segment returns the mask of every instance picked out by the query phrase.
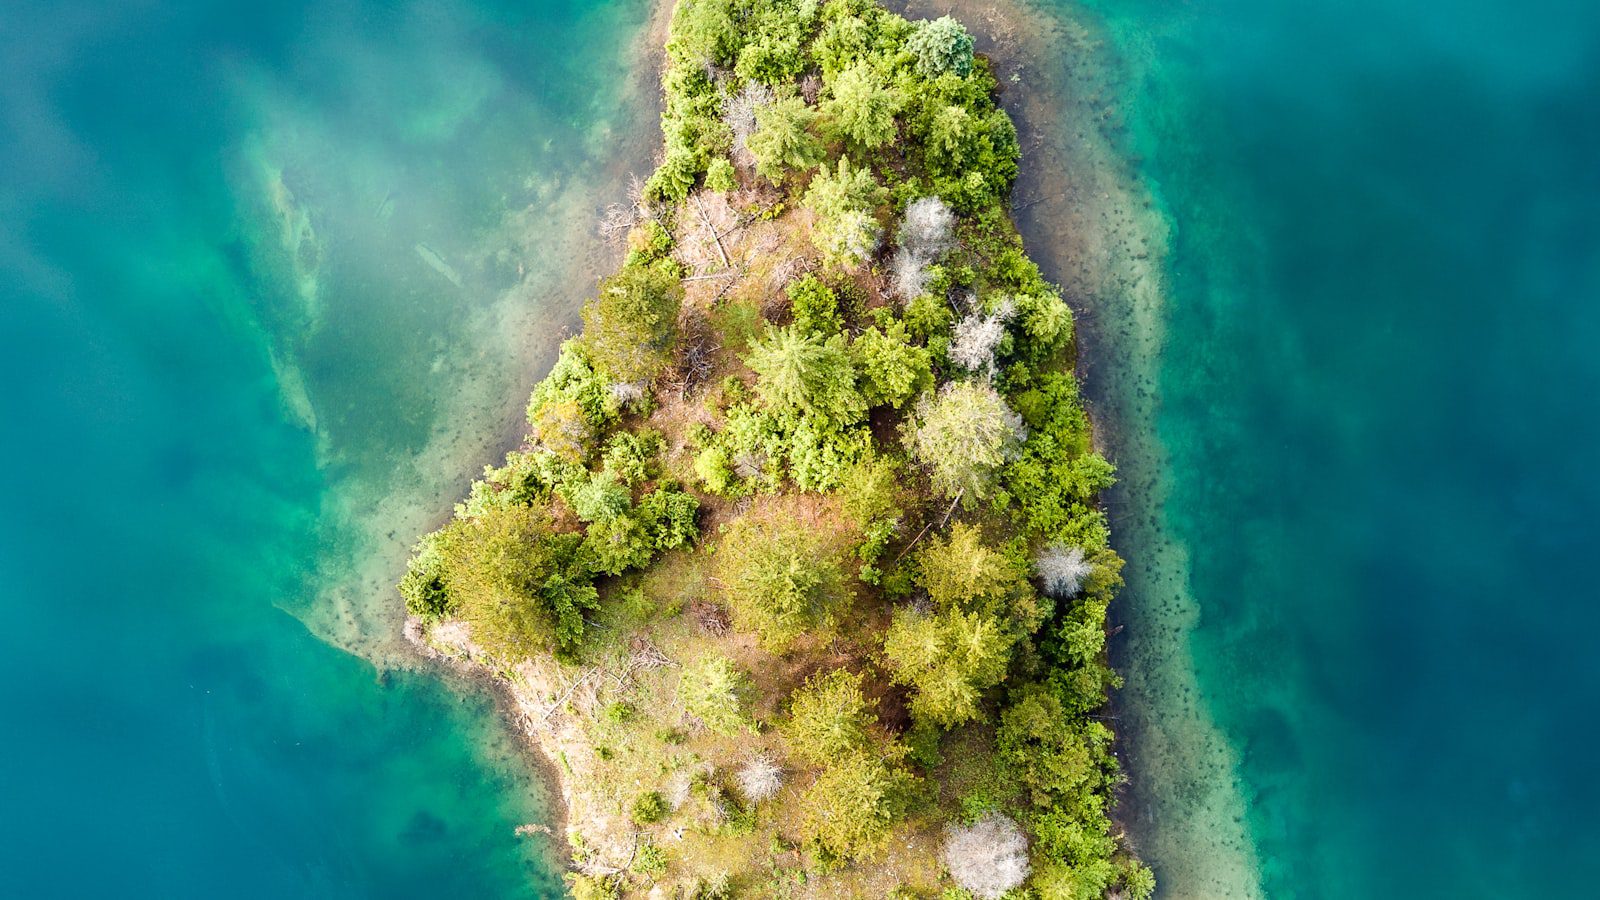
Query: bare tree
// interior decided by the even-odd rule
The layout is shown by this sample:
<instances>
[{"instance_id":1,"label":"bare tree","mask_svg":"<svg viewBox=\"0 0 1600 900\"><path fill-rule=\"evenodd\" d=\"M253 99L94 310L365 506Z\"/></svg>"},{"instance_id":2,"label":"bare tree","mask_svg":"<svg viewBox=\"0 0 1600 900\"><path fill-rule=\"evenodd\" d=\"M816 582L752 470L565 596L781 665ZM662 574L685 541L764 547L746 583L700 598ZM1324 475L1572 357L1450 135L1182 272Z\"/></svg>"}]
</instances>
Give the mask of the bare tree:
<instances>
[{"instance_id":1,"label":"bare tree","mask_svg":"<svg viewBox=\"0 0 1600 900\"><path fill-rule=\"evenodd\" d=\"M757 802L768 799L773 796L781 789L784 779L784 772L770 754L762 752L752 757L738 770L736 778L742 794L750 801Z\"/></svg>"},{"instance_id":2,"label":"bare tree","mask_svg":"<svg viewBox=\"0 0 1600 900\"><path fill-rule=\"evenodd\" d=\"M1056 543L1045 547L1036 558L1035 569L1043 584L1046 593L1059 599L1071 598L1082 589L1083 582L1094 570L1093 564L1086 559L1084 550L1079 547Z\"/></svg>"},{"instance_id":3,"label":"bare tree","mask_svg":"<svg viewBox=\"0 0 1600 900\"><path fill-rule=\"evenodd\" d=\"M774 101L775 96L770 88L758 82L748 81L738 93L732 95L723 104L723 120L733 134L733 158L735 163L745 169L752 168L756 162L745 142L757 129L757 112Z\"/></svg>"},{"instance_id":4,"label":"bare tree","mask_svg":"<svg viewBox=\"0 0 1600 900\"><path fill-rule=\"evenodd\" d=\"M1030 868L1027 851L1027 840L1020 827L1010 818L992 813L969 827L947 826L943 854L943 860L953 879L962 887L983 900L995 900L1026 880Z\"/></svg>"},{"instance_id":5,"label":"bare tree","mask_svg":"<svg viewBox=\"0 0 1600 900\"><path fill-rule=\"evenodd\" d=\"M930 278L928 268L953 246L954 214L939 197L924 197L912 202L908 207L897 234L898 249L892 262L893 276L896 293L904 300L911 300L923 293Z\"/></svg>"},{"instance_id":6,"label":"bare tree","mask_svg":"<svg viewBox=\"0 0 1600 900\"><path fill-rule=\"evenodd\" d=\"M1006 325L1014 313L1014 306L1008 299L1000 302L991 314L985 315L975 310L959 322L955 327L949 353L950 359L967 370L985 377L991 377L997 372L996 350L1006 335Z\"/></svg>"}]
</instances>

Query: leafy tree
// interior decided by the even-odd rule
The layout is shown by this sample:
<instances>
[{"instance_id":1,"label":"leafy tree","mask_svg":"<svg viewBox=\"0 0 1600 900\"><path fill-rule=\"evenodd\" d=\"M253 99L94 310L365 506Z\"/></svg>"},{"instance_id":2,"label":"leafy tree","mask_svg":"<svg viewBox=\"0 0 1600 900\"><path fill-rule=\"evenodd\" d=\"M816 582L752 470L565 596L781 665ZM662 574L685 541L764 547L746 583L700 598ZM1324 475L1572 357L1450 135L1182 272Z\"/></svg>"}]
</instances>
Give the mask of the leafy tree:
<instances>
[{"instance_id":1,"label":"leafy tree","mask_svg":"<svg viewBox=\"0 0 1600 900\"><path fill-rule=\"evenodd\" d=\"M709 64L728 66L733 64L743 43L743 33L736 24L736 4L731 0L693 0L679 3L675 7L668 45L669 52L697 68Z\"/></svg>"},{"instance_id":2,"label":"leafy tree","mask_svg":"<svg viewBox=\"0 0 1600 900\"><path fill-rule=\"evenodd\" d=\"M608 469L585 478L574 479L565 483L558 491L581 521L590 523L604 521L625 514L631 507L631 498L628 490Z\"/></svg>"},{"instance_id":3,"label":"leafy tree","mask_svg":"<svg viewBox=\"0 0 1600 900\"><path fill-rule=\"evenodd\" d=\"M708 654L683 668L677 689L677 698L689 714L697 718L714 732L730 736L754 726L748 711L752 687L748 676L725 656Z\"/></svg>"},{"instance_id":4,"label":"leafy tree","mask_svg":"<svg viewBox=\"0 0 1600 900\"><path fill-rule=\"evenodd\" d=\"M515 505L488 510L477 518L452 520L434 541L441 560L439 574L459 617L469 624L474 640L491 652L507 656L574 647L583 635L583 613L596 607L597 594L577 552L582 537L553 531L545 510Z\"/></svg>"},{"instance_id":5,"label":"leafy tree","mask_svg":"<svg viewBox=\"0 0 1600 900\"><path fill-rule=\"evenodd\" d=\"M831 422L848 423L859 419L865 410L865 402L857 388L855 368L844 336L836 334L826 340L803 332L797 325L781 328L770 327L764 336L755 343L745 361L758 377L756 391L773 409L813 414Z\"/></svg>"},{"instance_id":6,"label":"leafy tree","mask_svg":"<svg viewBox=\"0 0 1600 900\"><path fill-rule=\"evenodd\" d=\"M606 446L603 457L604 471L609 473L624 485L633 486L652 478L655 468L655 462L663 446L661 435L653 430L646 429L639 432L621 431L611 437Z\"/></svg>"},{"instance_id":7,"label":"leafy tree","mask_svg":"<svg viewBox=\"0 0 1600 900\"><path fill-rule=\"evenodd\" d=\"M680 489L672 482L661 486L643 497L636 507L636 514L645 527L652 547L656 550L669 550L691 543L698 535L696 520L700 502L692 495Z\"/></svg>"},{"instance_id":8,"label":"leafy tree","mask_svg":"<svg viewBox=\"0 0 1600 900\"><path fill-rule=\"evenodd\" d=\"M907 443L913 455L927 467L935 488L946 495L986 496L995 471L1013 455L1024 432L1022 420L988 384L961 382L946 384L936 396L924 395L917 405L916 414L910 425Z\"/></svg>"},{"instance_id":9,"label":"leafy tree","mask_svg":"<svg viewBox=\"0 0 1600 900\"><path fill-rule=\"evenodd\" d=\"M787 733L790 746L797 757L814 764L825 764L853 750L866 747L870 739L868 728L876 719L861 691L862 675L845 669L836 669L824 675L814 675L793 694Z\"/></svg>"},{"instance_id":10,"label":"leafy tree","mask_svg":"<svg viewBox=\"0 0 1600 900\"><path fill-rule=\"evenodd\" d=\"M1005 487L1021 506L1021 521L1031 532L1051 540L1077 545L1091 552L1106 545L1108 531L1103 512L1093 504L1098 493L1114 483L1114 468L1092 448L1087 417L1079 403L1076 383L1070 375L1053 373L1041 377L1035 386L1017 396L1018 407L1031 431L1003 472Z\"/></svg>"},{"instance_id":11,"label":"leafy tree","mask_svg":"<svg viewBox=\"0 0 1600 900\"><path fill-rule=\"evenodd\" d=\"M984 544L982 534L975 527L962 523L954 526L948 537L930 538L917 553L918 581L940 609L957 609L1005 619L1015 623L1021 631L1027 632L1038 626L1041 613L1034 591L1026 580L1026 572L1009 556Z\"/></svg>"},{"instance_id":12,"label":"leafy tree","mask_svg":"<svg viewBox=\"0 0 1600 900\"><path fill-rule=\"evenodd\" d=\"M569 428L580 428L587 433L604 427L616 418L618 406L611 395L611 383L597 369L588 349L579 341L566 341L555 363L528 401L528 422L536 432L541 431L539 420L546 415L546 408L559 404L577 405L559 414L563 420L581 420L587 426L547 426L555 435Z\"/></svg>"},{"instance_id":13,"label":"leafy tree","mask_svg":"<svg viewBox=\"0 0 1600 900\"><path fill-rule=\"evenodd\" d=\"M931 355L927 348L912 344L904 322L892 319L881 329L875 325L862 332L852 343L852 351L862 378L861 386L864 398L869 406L888 405L899 408L911 398L932 386Z\"/></svg>"},{"instance_id":14,"label":"leafy tree","mask_svg":"<svg viewBox=\"0 0 1600 900\"><path fill-rule=\"evenodd\" d=\"M974 39L961 24L950 16L944 16L934 20L918 22L905 47L913 55L919 73L929 79L948 72L964 77L972 72L974 49Z\"/></svg>"},{"instance_id":15,"label":"leafy tree","mask_svg":"<svg viewBox=\"0 0 1600 900\"><path fill-rule=\"evenodd\" d=\"M577 873L567 873L564 877L568 883L574 900L619 900L622 896L621 875L588 875Z\"/></svg>"},{"instance_id":16,"label":"leafy tree","mask_svg":"<svg viewBox=\"0 0 1600 900\"><path fill-rule=\"evenodd\" d=\"M802 203L817 215L813 239L830 261L851 265L864 261L875 252L882 238L882 229L875 216L875 209L887 200L887 191L877 183L869 169L851 167L848 159L841 157L836 170L824 169L811 181Z\"/></svg>"},{"instance_id":17,"label":"leafy tree","mask_svg":"<svg viewBox=\"0 0 1600 900\"><path fill-rule=\"evenodd\" d=\"M666 364L677 336L677 321L683 290L677 278L657 268L636 265L626 267L615 275L602 281L597 298L585 305L582 316L585 324L584 340L595 363L618 381L648 383Z\"/></svg>"},{"instance_id":18,"label":"leafy tree","mask_svg":"<svg viewBox=\"0 0 1600 900\"><path fill-rule=\"evenodd\" d=\"M821 141L809 131L817 114L799 98L786 98L761 107L755 113L757 128L745 143L755 159L758 173L774 182L780 181L787 170L804 171L816 166L825 158L825 152Z\"/></svg>"},{"instance_id":19,"label":"leafy tree","mask_svg":"<svg viewBox=\"0 0 1600 900\"><path fill-rule=\"evenodd\" d=\"M785 290L790 300L794 329L806 334L824 337L843 331L844 324L838 310L838 305L836 293L814 275L807 274L789 283Z\"/></svg>"},{"instance_id":20,"label":"leafy tree","mask_svg":"<svg viewBox=\"0 0 1600 900\"><path fill-rule=\"evenodd\" d=\"M804 795L801 804L801 826L803 834L825 860L864 861L872 859L884 849L897 816L898 797L905 779L904 773L891 768L881 757L863 750L856 750L838 759L825 769Z\"/></svg>"},{"instance_id":21,"label":"leafy tree","mask_svg":"<svg viewBox=\"0 0 1600 900\"><path fill-rule=\"evenodd\" d=\"M834 612L848 599L837 555L817 530L784 514L782 509L776 507L749 512L730 524L717 551L715 565L738 627L756 632L766 647L779 653L806 630L828 625Z\"/></svg>"},{"instance_id":22,"label":"leafy tree","mask_svg":"<svg viewBox=\"0 0 1600 900\"><path fill-rule=\"evenodd\" d=\"M1017 689L1009 706L1003 711L997 733L997 752L1008 776L1023 790L1034 805L1042 809L1061 808L1069 811L1098 806L1098 790L1112 786L1119 770L1111 749L1114 735L1100 723L1083 719L1062 702L1058 691L1047 684L1033 683Z\"/></svg>"},{"instance_id":23,"label":"leafy tree","mask_svg":"<svg viewBox=\"0 0 1600 900\"><path fill-rule=\"evenodd\" d=\"M589 555L590 565L598 572L616 576L631 568L638 568L648 564L654 550L647 530L634 515L614 515L589 525L584 536L584 546Z\"/></svg>"},{"instance_id":24,"label":"leafy tree","mask_svg":"<svg viewBox=\"0 0 1600 900\"><path fill-rule=\"evenodd\" d=\"M399 589L406 602L408 612L426 622L431 622L448 616L455 608L445 583L445 561L438 548L438 533L431 533L418 541L408 562L406 572L399 584Z\"/></svg>"},{"instance_id":25,"label":"leafy tree","mask_svg":"<svg viewBox=\"0 0 1600 900\"><path fill-rule=\"evenodd\" d=\"M897 613L885 638L884 652L896 682L912 687L916 692L911 703L911 711L919 719L948 729L976 717L982 692L1000 681L1006 670L1009 642L999 621L987 616L950 609L924 615L905 610Z\"/></svg>"},{"instance_id":26,"label":"leafy tree","mask_svg":"<svg viewBox=\"0 0 1600 900\"><path fill-rule=\"evenodd\" d=\"M835 132L862 147L870 150L891 142L896 134L895 116L903 105L902 97L894 88L884 83L868 63L861 62L840 73L833 79L830 98L822 106L822 112Z\"/></svg>"}]
</instances>

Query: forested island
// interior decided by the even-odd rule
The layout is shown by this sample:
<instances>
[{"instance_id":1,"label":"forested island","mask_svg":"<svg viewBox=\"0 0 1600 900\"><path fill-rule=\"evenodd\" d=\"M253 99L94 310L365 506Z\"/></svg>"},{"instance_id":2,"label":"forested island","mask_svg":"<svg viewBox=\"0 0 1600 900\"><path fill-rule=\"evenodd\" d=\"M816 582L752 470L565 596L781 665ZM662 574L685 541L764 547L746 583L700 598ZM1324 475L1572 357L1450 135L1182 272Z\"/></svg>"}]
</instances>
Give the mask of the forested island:
<instances>
[{"instance_id":1,"label":"forested island","mask_svg":"<svg viewBox=\"0 0 1600 900\"><path fill-rule=\"evenodd\" d=\"M1121 775L1104 709L1118 678L1106 661L1106 608L1122 581L1098 495L1113 482L1112 466L1095 451L1076 379L1073 314L1026 254L1007 210L1020 150L989 65L955 19L909 21L868 0L684 0L672 14L663 81L663 151L657 171L601 223L627 256L583 309L584 325L531 396L527 441L477 481L448 524L420 541L401 584L413 636L437 653L502 680L523 726L543 750L562 797L575 897L1148 898L1155 884L1110 817Z\"/></svg>"}]
</instances>

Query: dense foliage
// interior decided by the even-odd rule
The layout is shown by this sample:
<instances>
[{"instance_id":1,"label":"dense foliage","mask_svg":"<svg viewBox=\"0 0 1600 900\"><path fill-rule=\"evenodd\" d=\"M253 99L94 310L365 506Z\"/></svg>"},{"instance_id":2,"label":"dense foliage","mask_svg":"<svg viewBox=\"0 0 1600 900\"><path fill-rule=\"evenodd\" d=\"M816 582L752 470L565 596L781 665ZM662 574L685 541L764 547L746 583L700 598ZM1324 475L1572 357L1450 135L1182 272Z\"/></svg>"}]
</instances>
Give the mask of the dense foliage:
<instances>
[{"instance_id":1,"label":"dense foliage","mask_svg":"<svg viewBox=\"0 0 1600 900\"><path fill-rule=\"evenodd\" d=\"M969 32L951 17L912 23L868 0L680 0L667 46L660 164L622 219L628 255L583 308L584 334L568 342L528 405L529 441L479 480L447 525L420 541L400 587L410 611L440 644L464 625L469 653L504 671L553 653L572 686L550 709L579 716L589 738L583 789L609 797L609 814L573 826L578 896L641 895L677 876L671 896L724 898L756 884L758 867L800 866L788 883L830 878L820 895L1052 898L1148 897L1154 885L1110 818L1121 770L1101 711L1118 679L1106 662L1106 609L1122 581L1098 495L1113 482L1112 466L1096 451L1075 378L1072 310L1025 254L1006 208L1020 153L1015 128L996 102L999 87ZM578 838L601 820L635 829L626 861L595 862ZM901 832L924 834L940 859L919 868L885 851Z\"/></svg>"}]
</instances>

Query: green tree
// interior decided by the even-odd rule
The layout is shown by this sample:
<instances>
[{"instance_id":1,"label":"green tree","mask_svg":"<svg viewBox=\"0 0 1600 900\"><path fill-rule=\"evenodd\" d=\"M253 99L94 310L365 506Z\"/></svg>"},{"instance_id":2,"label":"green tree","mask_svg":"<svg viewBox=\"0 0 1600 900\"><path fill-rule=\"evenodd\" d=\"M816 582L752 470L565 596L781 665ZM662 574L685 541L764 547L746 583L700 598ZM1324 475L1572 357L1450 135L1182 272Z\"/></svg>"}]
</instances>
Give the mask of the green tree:
<instances>
[{"instance_id":1,"label":"green tree","mask_svg":"<svg viewBox=\"0 0 1600 900\"><path fill-rule=\"evenodd\" d=\"M654 267L632 264L602 282L597 297L583 308L584 340L594 361L617 381L628 383L648 383L668 363L678 332L678 315L684 289L677 278Z\"/></svg>"},{"instance_id":2,"label":"green tree","mask_svg":"<svg viewBox=\"0 0 1600 900\"><path fill-rule=\"evenodd\" d=\"M715 565L738 627L755 632L769 649L780 652L806 630L828 626L835 611L849 598L837 553L828 544L826 535L789 515L784 507L768 507L747 513L729 525L716 554Z\"/></svg>"},{"instance_id":3,"label":"green tree","mask_svg":"<svg viewBox=\"0 0 1600 900\"><path fill-rule=\"evenodd\" d=\"M1027 570L1011 557L984 544L982 533L970 524L957 523L947 537L932 537L917 551L918 582L941 609L956 609L1015 620L1023 631L1030 631L1039 624L1040 611L1035 592L1027 580Z\"/></svg>"},{"instance_id":4,"label":"green tree","mask_svg":"<svg viewBox=\"0 0 1600 900\"><path fill-rule=\"evenodd\" d=\"M826 860L867 861L878 855L886 846L898 813L898 800L906 777L904 773L892 768L879 756L864 750L855 750L837 759L821 773L801 799L801 829L806 838Z\"/></svg>"},{"instance_id":5,"label":"green tree","mask_svg":"<svg viewBox=\"0 0 1600 900\"><path fill-rule=\"evenodd\" d=\"M447 616L455 609L445 582L445 561L438 548L439 534L435 532L423 537L414 548L408 563L406 572L399 584L399 589L406 602L408 613L430 623Z\"/></svg>"},{"instance_id":6,"label":"green tree","mask_svg":"<svg viewBox=\"0 0 1600 900\"><path fill-rule=\"evenodd\" d=\"M861 691L862 675L845 669L836 669L824 675L814 675L792 695L790 718L786 731L790 746L797 757L812 764L826 764L852 751L866 747L870 741L869 728L876 718Z\"/></svg>"},{"instance_id":7,"label":"green tree","mask_svg":"<svg viewBox=\"0 0 1600 900\"><path fill-rule=\"evenodd\" d=\"M862 378L862 393L869 406L886 404L898 409L908 400L932 386L931 353L926 348L912 344L904 322L891 319L883 329L874 326L864 331L852 342L851 349Z\"/></svg>"},{"instance_id":8,"label":"green tree","mask_svg":"<svg viewBox=\"0 0 1600 900\"><path fill-rule=\"evenodd\" d=\"M836 75L831 86L831 96L822 106L822 112L835 132L862 147L869 149L880 147L892 141L896 134L895 117L903 105L902 97L896 90L882 81L869 64L862 62Z\"/></svg>"},{"instance_id":9,"label":"green tree","mask_svg":"<svg viewBox=\"0 0 1600 900\"><path fill-rule=\"evenodd\" d=\"M696 67L702 67L708 63L720 66L732 66L743 43L743 35L735 22L735 3L731 0L692 0L676 4L668 44L669 52Z\"/></svg>"},{"instance_id":10,"label":"green tree","mask_svg":"<svg viewBox=\"0 0 1600 900\"><path fill-rule=\"evenodd\" d=\"M926 615L904 610L897 613L885 638L884 652L895 681L915 689L911 710L918 719L948 729L976 717L981 693L1001 681L1007 665L1009 644L1000 622L988 616L948 608Z\"/></svg>"},{"instance_id":11,"label":"green tree","mask_svg":"<svg viewBox=\"0 0 1600 900\"><path fill-rule=\"evenodd\" d=\"M781 181L786 170L805 171L819 164L825 157L823 143L809 131L817 115L801 98L786 98L761 107L756 112L756 131L747 139L746 146L755 158L758 173L774 182Z\"/></svg>"},{"instance_id":12,"label":"green tree","mask_svg":"<svg viewBox=\"0 0 1600 900\"><path fill-rule=\"evenodd\" d=\"M855 368L844 336L836 334L826 339L804 333L796 326L772 327L753 345L744 362L758 375L756 391L773 409L813 414L835 423L845 424L858 420L865 411L865 402L857 388Z\"/></svg>"},{"instance_id":13,"label":"green tree","mask_svg":"<svg viewBox=\"0 0 1600 900\"><path fill-rule=\"evenodd\" d=\"M837 297L834 291L813 274L806 274L789 283L785 288L790 301L793 323L796 329L806 334L824 337L843 331L844 325L838 309Z\"/></svg>"},{"instance_id":14,"label":"green tree","mask_svg":"<svg viewBox=\"0 0 1600 900\"><path fill-rule=\"evenodd\" d=\"M980 498L986 496L995 471L1013 455L1024 434L1023 421L989 384L957 381L947 384L934 396L924 395L910 424L907 443L912 454L927 467L935 488L947 496L965 495Z\"/></svg>"},{"instance_id":15,"label":"green tree","mask_svg":"<svg viewBox=\"0 0 1600 900\"><path fill-rule=\"evenodd\" d=\"M677 688L678 700L689 714L697 718L714 732L729 736L754 727L748 711L752 687L748 676L726 657L714 654L708 654L683 668Z\"/></svg>"},{"instance_id":16,"label":"green tree","mask_svg":"<svg viewBox=\"0 0 1600 900\"><path fill-rule=\"evenodd\" d=\"M546 510L518 505L489 508L474 518L455 518L440 532L435 544L441 560L439 573L459 617L468 623L475 641L493 653L511 657L575 646L583 635L583 613L597 606L597 594L578 552L581 536L553 531Z\"/></svg>"},{"instance_id":17,"label":"green tree","mask_svg":"<svg viewBox=\"0 0 1600 900\"><path fill-rule=\"evenodd\" d=\"M963 77L971 73L974 55L974 41L963 25L948 15L934 20L918 22L906 45L915 60L919 73L928 78L933 78L950 71Z\"/></svg>"},{"instance_id":18,"label":"green tree","mask_svg":"<svg viewBox=\"0 0 1600 900\"><path fill-rule=\"evenodd\" d=\"M864 261L876 251L882 239L882 228L876 217L876 208L887 200L887 190L877 183L869 169L852 167L848 159L841 157L835 170L823 169L813 178L803 199L803 205L815 213L814 241L831 262L852 265Z\"/></svg>"}]
</instances>

